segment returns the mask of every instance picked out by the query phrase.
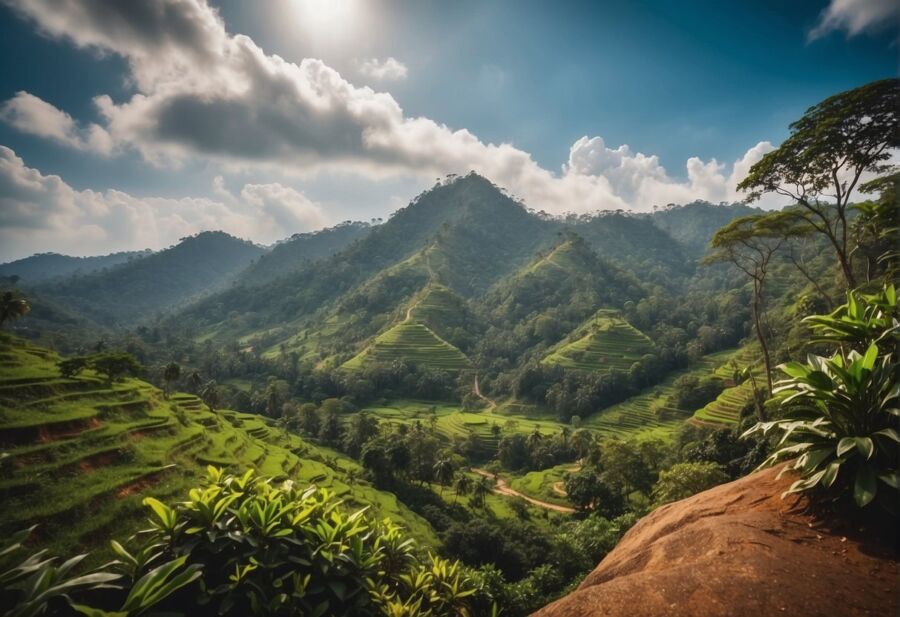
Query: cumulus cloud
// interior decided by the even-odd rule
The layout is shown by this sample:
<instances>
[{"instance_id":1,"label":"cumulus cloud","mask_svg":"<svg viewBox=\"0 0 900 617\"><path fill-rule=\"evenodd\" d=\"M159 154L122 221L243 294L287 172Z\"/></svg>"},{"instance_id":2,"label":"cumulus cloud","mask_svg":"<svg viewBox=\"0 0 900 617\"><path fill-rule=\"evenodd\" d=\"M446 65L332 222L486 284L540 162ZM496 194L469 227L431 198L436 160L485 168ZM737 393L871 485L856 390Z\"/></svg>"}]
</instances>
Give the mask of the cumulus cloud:
<instances>
[{"instance_id":1,"label":"cumulus cloud","mask_svg":"<svg viewBox=\"0 0 900 617\"><path fill-rule=\"evenodd\" d=\"M541 168L528 153L508 144L485 143L466 129L455 130L425 117L408 117L390 94L354 85L320 60L310 58L294 63L264 52L250 37L229 34L216 10L204 0L169 0L121 2L116 0L6 0L48 36L69 40L76 46L125 57L136 93L122 102L103 94L94 99L115 146L137 148L147 160L164 165L198 156L227 166L261 167L289 174L313 173L327 168L377 177L394 174L426 178L476 170L524 199L530 206L552 212L629 208L648 209L653 205L704 199L715 201L735 198L733 174L717 161L689 160L686 168L687 180L672 179L655 156L631 152L627 145L609 149L600 137L581 139L573 145L568 162L559 173ZM391 59L376 65L386 71ZM259 196L252 196L261 203L272 203Z\"/></svg>"},{"instance_id":2,"label":"cumulus cloud","mask_svg":"<svg viewBox=\"0 0 900 617\"><path fill-rule=\"evenodd\" d=\"M44 174L30 167L11 149L0 145L0 260L8 260L37 252L52 251L80 255L96 254L100 252L148 248L159 249L177 242L179 238L205 230L222 230L237 236L269 244L292 233L319 228L325 223L322 209L295 189L277 184L246 184L236 197L227 191L222 180L216 179L222 190L219 200L189 197L177 199L152 197L143 199L118 190L99 191L74 189L58 176Z\"/></svg>"},{"instance_id":3,"label":"cumulus cloud","mask_svg":"<svg viewBox=\"0 0 900 617\"><path fill-rule=\"evenodd\" d=\"M690 202L698 199L713 202L733 202L743 198L736 187L746 175L751 166L775 148L768 142L760 142L732 164L729 172L728 166L713 159L706 162L696 157L691 157L686 164L687 181L679 181L671 177L660 163L657 156L633 153L627 145L609 149L601 137L588 138L584 136L571 147L568 162L564 167L563 180L574 177L602 177L607 179L612 192L634 207Z\"/></svg>"},{"instance_id":4,"label":"cumulus cloud","mask_svg":"<svg viewBox=\"0 0 900 617\"><path fill-rule=\"evenodd\" d=\"M407 66L393 57L389 57L383 60L372 58L362 60L357 63L359 72L363 75L379 81L394 80L400 80L406 78L408 71Z\"/></svg>"},{"instance_id":5,"label":"cumulus cloud","mask_svg":"<svg viewBox=\"0 0 900 617\"><path fill-rule=\"evenodd\" d=\"M22 132L42 137L79 150L90 151L105 155L111 152L113 144L111 137L105 129L93 123L82 129L70 115L38 97L21 90L12 98L0 105L0 119Z\"/></svg>"},{"instance_id":6,"label":"cumulus cloud","mask_svg":"<svg viewBox=\"0 0 900 617\"><path fill-rule=\"evenodd\" d=\"M810 41L817 39L837 30L843 30L851 37L866 32L875 31L888 28L897 28L900 23L900 4L895 0L830 0L829 5L822 11L816 24L807 34Z\"/></svg>"}]
</instances>

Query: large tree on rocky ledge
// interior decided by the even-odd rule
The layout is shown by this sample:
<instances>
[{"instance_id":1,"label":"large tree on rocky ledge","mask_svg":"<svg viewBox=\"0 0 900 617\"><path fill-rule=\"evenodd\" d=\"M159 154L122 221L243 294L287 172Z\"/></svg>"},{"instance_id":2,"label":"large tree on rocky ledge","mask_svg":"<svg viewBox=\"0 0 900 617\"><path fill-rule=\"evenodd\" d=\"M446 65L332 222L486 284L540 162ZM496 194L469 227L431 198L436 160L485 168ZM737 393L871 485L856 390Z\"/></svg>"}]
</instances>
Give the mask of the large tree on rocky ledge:
<instances>
[{"instance_id":1,"label":"large tree on rocky ledge","mask_svg":"<svg viewBox=\"0 0 900 617\"><path fill-rule=\"evenodd\" d=\"M738 188L749 192L748 201L753 201L766 193L775 193L790 199L800 206L794 215L801 221L826 237L833 248L848 288L855 288L856 282L848 236L848 211L853 193L864 173L883 173L891 168L884 162L890 159L893 150L900 148L900 128L898 124L898 107L900 103L900 79L893 78L874 82L833 96L812 107L798 120L790 125L791 135L779 148L769 153L753 166Z\"/></svg>"}]
</instances>

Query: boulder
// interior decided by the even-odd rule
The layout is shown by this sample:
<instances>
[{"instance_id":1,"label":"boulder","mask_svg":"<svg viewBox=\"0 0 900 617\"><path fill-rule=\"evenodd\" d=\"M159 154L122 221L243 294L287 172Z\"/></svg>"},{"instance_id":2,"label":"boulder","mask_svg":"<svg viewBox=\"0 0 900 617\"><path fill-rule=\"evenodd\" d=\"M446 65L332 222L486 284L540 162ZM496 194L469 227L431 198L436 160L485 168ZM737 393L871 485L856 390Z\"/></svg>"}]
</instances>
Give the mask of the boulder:
<instances>
[{"instance_id":1,"label":"boulder","mask_svg":"<svg viewBox=\"0 0 900 617\"><path fill-rule=\"evenodd\" d=\"M639 521L574 592L534 613L541 617L636 617L649 616L684 617L768 617L773 615L814 616L900 615L900 569L892 533L867 528L817 506L814 513L805 497L781 495L795 478L788 473L777 479L780 467L759 472L657 509Z\"/></svg>"}]
</instances>

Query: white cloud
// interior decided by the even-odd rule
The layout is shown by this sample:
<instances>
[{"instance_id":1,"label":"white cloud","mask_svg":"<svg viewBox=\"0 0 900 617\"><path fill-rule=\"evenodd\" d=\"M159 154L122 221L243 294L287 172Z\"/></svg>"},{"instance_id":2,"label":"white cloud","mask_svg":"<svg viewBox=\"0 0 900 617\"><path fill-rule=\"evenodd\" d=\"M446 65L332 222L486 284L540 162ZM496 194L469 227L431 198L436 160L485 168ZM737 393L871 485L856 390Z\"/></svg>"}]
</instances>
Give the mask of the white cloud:
<instances>
[{"instance_id":1,"label":"white cloud","mask_svg":"<svg viewBox=\"0 0 900 617\"><path fill-rule=\"evenodd\" d=\"M377 178L395 174L423 178L475 170L525 199L529 206L553 212L611 209L649 209L652 205L705 199L716 201L736 198L733 175L717 161L688 160L686 182L671 178L656 157L633 152L625 145L610 150L599 137L579 139L572 147L568 163L559 174L543 169L529 154L507 143L486 143L465 129L455 130L425 117L408 117L390 94L355 86L320 60L308 58L296 64L266 53L249 37L229 34L219 14L203 0L118 1L114 0L7 0L49 36L70 40L75 46L119 54L127 60L136 93L126 101L115 101L105 94L94 98L116 147L134 147L153 163L169 164L192 158L211 160L225 167L262 168L293 175L333 169Z\"/></svg>"},{"instance_id":2,"label":"white cloud","mask_svg":"<svg viewBox=\"0 0 900 617\"><path fill-rule=\"evenodd\" d=\"M22 132L53 140L64 145L80 150L90 151L107 156L112 150L113 142L106 130L98 125L93 123L84 128L79 127L70 115L30 93L21 91L0 106L0 119Z\"/></svg>"},{"instance_id":3,"label":"white cloud","mask_svg":"<svg viewBox=\"0 0 900 617\"><path fill-rule=\"evenodd\" d=\"M363 75L379 81L396 80L401 80L406 78L408 71L407 66L393 57L389 57L383 60L372 58L362 60L357 63L359 72Z\"/></svg>"},{"instance_id":4,"label":"white cloud","mask_svg":"<svg viewBox=\"0 0 900 617\"><path fill-rule=\"evenodd\" d=\"M897 28L900 23L900 3L895 0L830 0L829 5L822 11L816 24L807 35L810 41L814 40L838 30L844 30L851 37L867 32L890 28Z\"/></svg>"},{"instance_id":5,"label":"white cloud","mask_svg":"<svg viewBox=\"0 0 900 617\"><path fill-rule=\"evenodd\" d=\"M80 255L144 248L160 249L177 242L179 238L205 230L222 230L233 235L264 243L271 243L293 233L319 228L324 224L324 215L320 207L295 189L277 184L246 184L237 197L227 192L221 179L216 179L222 190L219 200L204 198L140 198L121 191L75 190L57 175L46 175L28 166L9 148L0 145L0 260L13 259L37 252L52 251Z\"/></svg>"}]
</instances>

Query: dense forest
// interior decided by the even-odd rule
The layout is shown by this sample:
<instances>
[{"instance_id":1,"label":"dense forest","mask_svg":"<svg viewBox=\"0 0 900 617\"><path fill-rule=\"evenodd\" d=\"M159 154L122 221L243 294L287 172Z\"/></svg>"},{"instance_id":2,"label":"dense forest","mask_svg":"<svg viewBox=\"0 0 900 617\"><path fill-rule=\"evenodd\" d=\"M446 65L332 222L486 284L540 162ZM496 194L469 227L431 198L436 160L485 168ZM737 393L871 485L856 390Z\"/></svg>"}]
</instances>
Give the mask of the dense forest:
<instances>
[{"instance_id":1,"label":"dense forest","mask_svg":"<svg viewBox=\"0 0 900 617\"><path fill-rule=\"evenodd\" d=\"M349 222L315 233L297 234L267 249L217 231L201 233L160 252L82 260L44 255L3 265L0 347L0 449L3 547L0 551L0 602L15 614L138 615L147 611L242 615L527 615L571 590L641 517L662 506L786 459L798 476L790 491L807 492L880 530L896 523L898 490L898 239L898 81L892 78L825 99L792 124L788 140L754 164L742 184L748 203L671 205L647 211L554 216L532 210L481 175L446 176L384 221ZM88 558L50 560L36 545L64 554L89 548ZM768 193L782 197L783 208L763 210L752 203Z\"/></svg>"}]
</instances>

